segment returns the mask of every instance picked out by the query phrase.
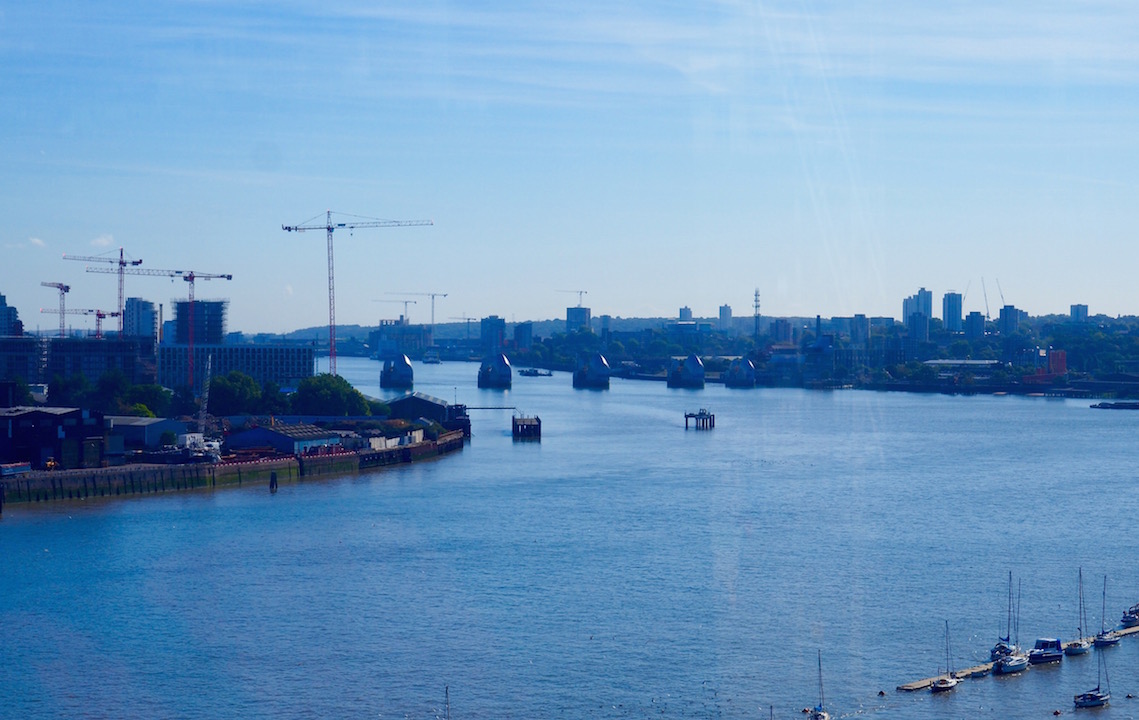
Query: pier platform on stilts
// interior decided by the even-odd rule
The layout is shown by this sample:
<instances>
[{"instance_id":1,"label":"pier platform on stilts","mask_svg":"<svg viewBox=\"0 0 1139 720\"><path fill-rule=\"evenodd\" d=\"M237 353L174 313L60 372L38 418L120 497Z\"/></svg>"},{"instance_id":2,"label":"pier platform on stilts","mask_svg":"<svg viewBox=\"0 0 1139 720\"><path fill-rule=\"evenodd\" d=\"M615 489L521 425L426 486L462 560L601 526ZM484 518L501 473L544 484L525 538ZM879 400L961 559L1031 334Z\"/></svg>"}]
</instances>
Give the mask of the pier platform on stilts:
<instances>
[{"instance_id":1,"label":"pier platform on stilts","mask_svg":"<svg viewBox=\"0 0 1139 720\"><path fill-rule=\"evenodd\" d=\"M709 412L707 409L701 408L697 413L685 413L685 425L686 431L689 427L689 421L693 419L695 428L699 430L713 429L715 426L715 415Z\"/></svg>"}]
</instances>

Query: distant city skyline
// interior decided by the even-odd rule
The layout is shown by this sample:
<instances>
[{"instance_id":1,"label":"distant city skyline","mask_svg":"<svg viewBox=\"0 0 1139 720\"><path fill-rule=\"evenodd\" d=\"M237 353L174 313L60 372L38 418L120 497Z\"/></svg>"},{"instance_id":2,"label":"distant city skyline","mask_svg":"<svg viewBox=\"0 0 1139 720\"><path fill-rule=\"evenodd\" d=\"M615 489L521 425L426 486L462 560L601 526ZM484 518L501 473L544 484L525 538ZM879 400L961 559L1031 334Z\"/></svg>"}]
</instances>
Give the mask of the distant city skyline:
<instances>
[{"instance_id":1,"label":"distant city skyline","mask_svg":"<svg viewBox=\"0 0 1139 720\"><path fill-rule=\"evenodd\" d=\"M1133 211L1139 176L1139 47L1132 38L1139 13L1131 3L1058 4L961 2L949 7L775 2L665 6L653 3L465 7L402 2L148 4L132 0L107 7L49 0L6 7L0 31L0 133L3 266L0 289L30 329L53 327L57 295L41 281L69 284L68 307L111 309L118 303L115 276L89 274L61 254L96 255L122 247L144 267L233 274L232 282L198 284L198 298L230 300L230 328L247 332L281 332L328 323L327 259L324 232L287 233L280 229L333 211L396 220L433 219L434 226L367 229L335 234L337 324L372 325L400 314L389 292L437 292L436 323L461 318L560 319L580 288L594 316L673 317L681 305L710 318L725 304L748 316L758 287L766 317L891 316L918 287L963 294L962 315L985 310L981 282L984 277L991 317L1006 303L1034 314L1067 314L1073 304L1110 316L1139 314ZM166 306L186 298L186 283L158 277L128 277L125 294ZM430 307L423 297L408 310L413 323L429 323ZM70 325L93 328L93 319L74 317Z\"/></svg>"}]
</instances>

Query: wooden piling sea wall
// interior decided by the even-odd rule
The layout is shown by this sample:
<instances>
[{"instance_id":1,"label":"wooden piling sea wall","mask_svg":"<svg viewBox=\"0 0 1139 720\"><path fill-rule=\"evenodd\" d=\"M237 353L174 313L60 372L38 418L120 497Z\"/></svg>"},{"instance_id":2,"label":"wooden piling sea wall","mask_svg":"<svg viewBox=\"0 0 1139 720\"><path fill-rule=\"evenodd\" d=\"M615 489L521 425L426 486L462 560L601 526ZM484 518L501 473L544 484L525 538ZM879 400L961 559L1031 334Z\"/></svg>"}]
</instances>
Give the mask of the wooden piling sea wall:
<instances>
[{"instance_id":1,"label":"wooden piling sea wall","mask_svg":"<svg viewBox=\"0 0 1139 720\"><path fill-rule=\"evenodd\" d=\"M463 449L464 441L461 431L444 434L437 440L380 451L338 453L329 455L296 456L235 463L207 463L176 465L129 465L111 468L32 472L0 480L0 513L10 504L48 502L151 494L254 484L276 486L282 483L296 482L302 478L351 474L363 469L406 463Z\"/></svg>"}]
</instances>

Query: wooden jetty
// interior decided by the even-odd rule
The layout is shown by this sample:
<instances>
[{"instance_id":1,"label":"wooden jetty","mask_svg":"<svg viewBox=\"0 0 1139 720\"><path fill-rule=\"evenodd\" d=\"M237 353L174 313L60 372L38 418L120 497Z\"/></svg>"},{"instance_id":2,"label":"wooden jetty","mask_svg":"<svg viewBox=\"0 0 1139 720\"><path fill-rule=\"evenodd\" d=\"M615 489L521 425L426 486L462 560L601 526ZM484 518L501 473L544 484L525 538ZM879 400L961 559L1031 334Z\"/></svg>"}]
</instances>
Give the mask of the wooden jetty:
<instances>
[{"instance_id":1,"label":"wooden jetty","mask_svg":"<svg viewBox=\"0 0 1139 720\"><path fill-rule=\"evenodd\" d=\"M696 430L709 429L715 428L715 415L709 412L707 409L701 408L697 413L685 413L685 425L686 431L689 427L689 419L693 420Z\"/></svg>"},{"instance_id":2,"label":"wooden jetty","mask_svg":"<svg viewBox=\"0 0 1139 720\"><path fill-rule=\"evenodd\" d=\"M953 676L961 679L981 677L990 673L993 666L993 662L988 662L979 665L953 672ZM940 676L935 676L897 686L896 691L910 692L928 689L933 682ZM1139 626L1129 628L1118 628L1114 631L1121 637L1139 633ZM1088 642L1093 642L1096 636L1091 636L1083 639ZM1064 643L1063 647L1066 648L1074 642Z\"/></svg>"},{"instance_id":3,"label":"wooden jetty","mask_svg":"<svg viewBox=\"0 0 1139 720\"><path fill-rule=\"evenodd\" d=\"M541 421L539 417L526 417L514 416L512 420L512 435L515 440L541 440Z\"/></svg>"}]
</instances>

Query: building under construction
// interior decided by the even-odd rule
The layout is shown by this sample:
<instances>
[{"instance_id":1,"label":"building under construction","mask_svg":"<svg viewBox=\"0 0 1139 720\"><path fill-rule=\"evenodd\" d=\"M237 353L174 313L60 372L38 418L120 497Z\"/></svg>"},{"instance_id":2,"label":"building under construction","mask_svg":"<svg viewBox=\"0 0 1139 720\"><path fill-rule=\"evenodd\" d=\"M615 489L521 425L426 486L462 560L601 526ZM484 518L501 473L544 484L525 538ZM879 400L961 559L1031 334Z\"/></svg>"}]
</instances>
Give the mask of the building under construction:
<instances>
[{"instance_id":1,"label":"building under construction","mask_svg":"<svg viewBox=\"0 0 1139 720\"><path fill-rule=\"evenodd\" d=\"M169 388L189 387L196 396L204 387L208 365L211 376L223 376L234 370L250 376L259 386L271 381L283 388L295 388L300 381L314 375L315 351L311 345L277 344L225 344L228 300L199 301L193 303L193 319L191 323L189 302L176 300L173 304L175 312L173 337L166 336L158 348L158 383Z\"/></svg>"}]
</instances>

